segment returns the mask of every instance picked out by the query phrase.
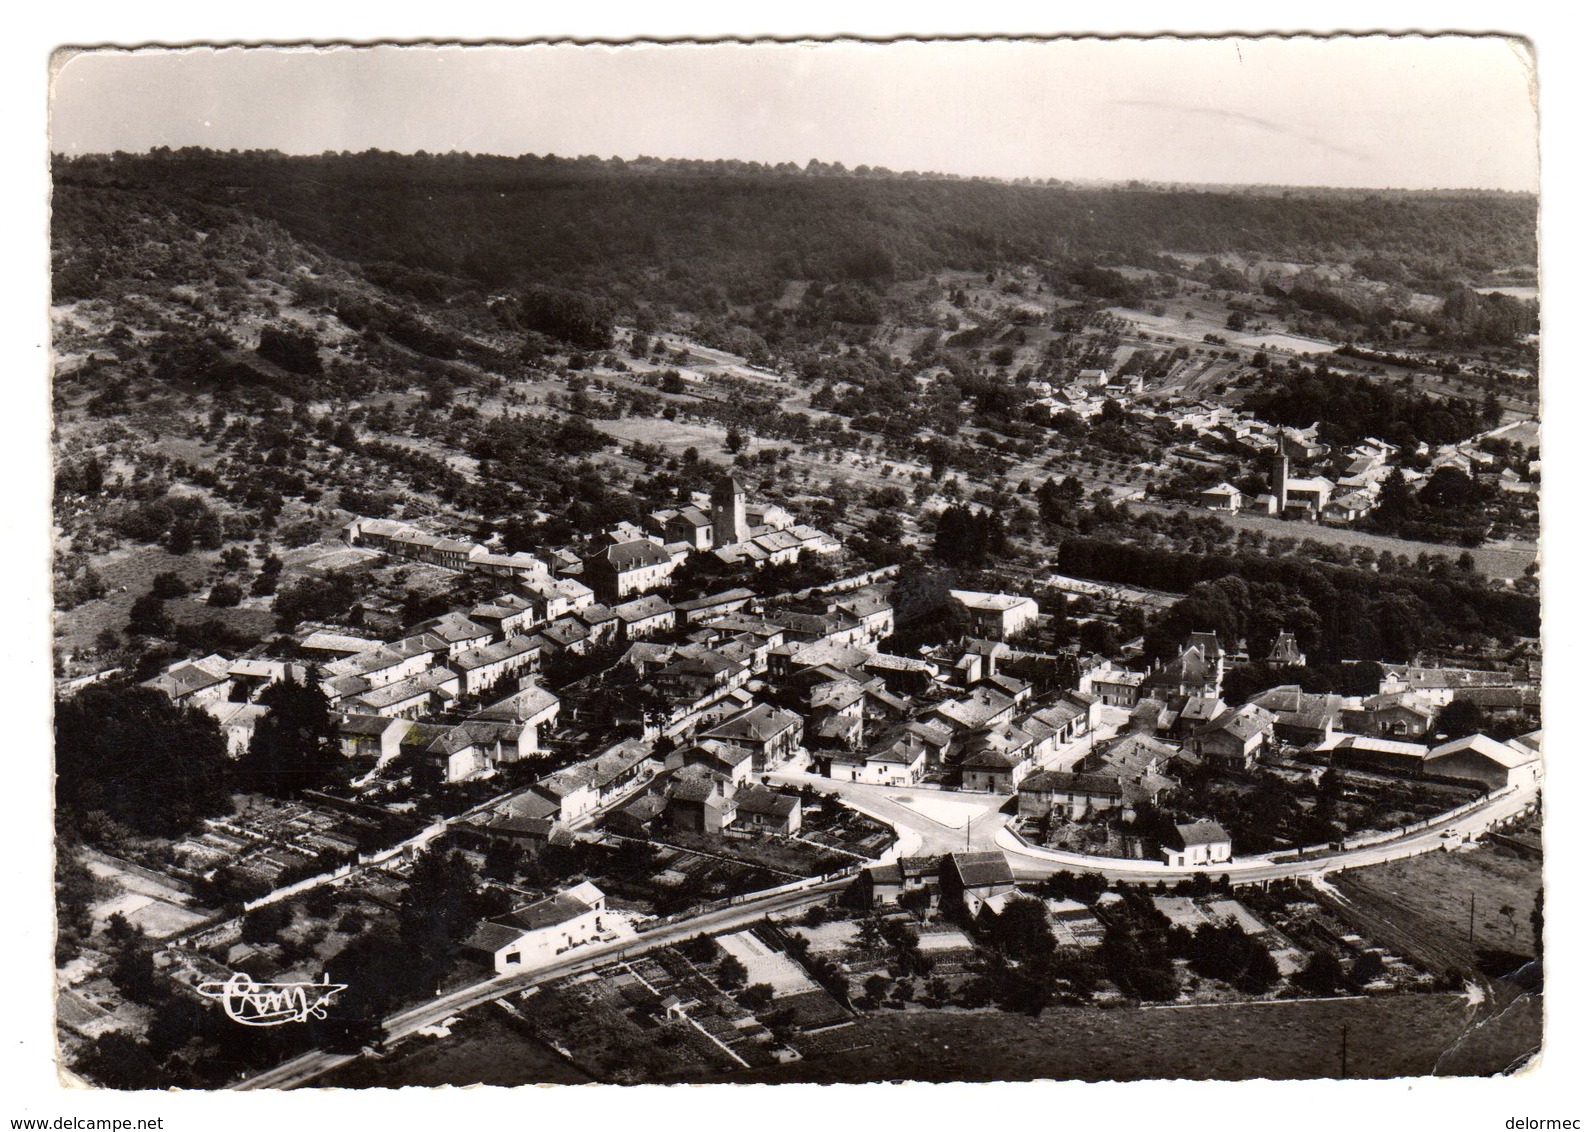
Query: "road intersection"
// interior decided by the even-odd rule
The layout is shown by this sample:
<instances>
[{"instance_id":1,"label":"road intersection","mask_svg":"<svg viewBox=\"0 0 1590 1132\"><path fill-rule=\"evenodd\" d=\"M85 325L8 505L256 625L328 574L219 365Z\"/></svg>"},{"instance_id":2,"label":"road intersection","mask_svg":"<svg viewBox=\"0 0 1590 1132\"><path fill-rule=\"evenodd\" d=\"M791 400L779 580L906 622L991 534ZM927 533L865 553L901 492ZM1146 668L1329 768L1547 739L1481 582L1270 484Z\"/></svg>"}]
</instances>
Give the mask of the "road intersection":
<instances>
[{"instance_id":1,"label":"road intersection","mask_svg":"<svg viewBox=\"0 0 1590 1132\"><path fill-rule=\"evenodd\" d=\"M1225 874L1237 883L1316 876L1454 847L1528 808L1536 799L1535 791L1503 791L1461 816L1379 842L1318 855L1239 858L1213 866L1176 869L1157 861L1103 858L1030 846L1007 827L1009 795L971 793L926 787L891 787L829 779L798 768L786 768L768 777L782 785L810 786L895 829L896 842L879 860L998 849L1004 852L1018 881L1039 880L1060 871L1095 874L1111 881L1149 883ZM399 1039L485 1003L567 975L585 972L651 949L757 922L769 914L797 909L835 897L852 882L849 876L752 895L739 903L646 930L628 938L581 948L579 955L533 971L487 979L407 1009L386 1020L387 1040ZM362 1055L315 1050L233 1086L237 1089L290 1088L302 1085Z\"/></svg>"}]
</instances>

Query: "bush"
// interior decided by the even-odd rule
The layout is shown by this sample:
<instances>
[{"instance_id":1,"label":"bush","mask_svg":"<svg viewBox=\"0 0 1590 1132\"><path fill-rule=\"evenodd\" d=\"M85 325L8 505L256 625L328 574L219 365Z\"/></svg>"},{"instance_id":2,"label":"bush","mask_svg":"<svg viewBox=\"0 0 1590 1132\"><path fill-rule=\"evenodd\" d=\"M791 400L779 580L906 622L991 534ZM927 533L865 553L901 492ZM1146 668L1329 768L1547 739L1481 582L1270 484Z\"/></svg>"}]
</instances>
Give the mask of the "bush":
<instances>
[{"instance_id":1,"label":"bush","mask_svg":"<svg viewBox=\"0 0 1590 1132\"><path fill-rule=\"evenodd\" d=\"M165 600L185 596L191 591L189 587L176 573L167 571L156 574L152 580L149 593L158 599Z\"/></svg>"},{"instance_id":2,"label":"bush","mask_svg":"<svg viewBox=\"0 0 1590 1132\"><path fill-rule=\"evenodd\" d=\"M208 605L219 608L231 608L239 605L243 596L243 592L240 586L232 582L222 581L212 587L207 600Z\"/></svg>"},{"instance_id":3,"label":"bush","mask_svg":"<svg viewBox=\"0 0 1590 1132\"><path fill-rule=\"evenodd\" d=\"M732 955L726 955L719 964L717 970L717 980L720 987L727 990L731 990L745 985L749 973L742 962Z\"/></svg>"},{"instance_id":4,"label":"bush","mask_svg":"<svg viewBox=\"0 0 1590 1132\"><path fill-rule=\"evenodd\" d=\"M291 904L280 901L257 908L245 914L241 928L241 937L245 942L261 944L275 942L279 934L292 923L293 911Z\"/></svg>"},{"instance_id":5,"label":"bush","mask_svg":"<svg viewBox=\"0 0 1590 1132\"><path fill-rule=\"evenodd\" d=\"M737 995L736 1000L740 1005L754 1013L763 1013L771 1007L774 997L774 992L771 984L759 983L747 987Z\"/></svg>"}]
</instances>

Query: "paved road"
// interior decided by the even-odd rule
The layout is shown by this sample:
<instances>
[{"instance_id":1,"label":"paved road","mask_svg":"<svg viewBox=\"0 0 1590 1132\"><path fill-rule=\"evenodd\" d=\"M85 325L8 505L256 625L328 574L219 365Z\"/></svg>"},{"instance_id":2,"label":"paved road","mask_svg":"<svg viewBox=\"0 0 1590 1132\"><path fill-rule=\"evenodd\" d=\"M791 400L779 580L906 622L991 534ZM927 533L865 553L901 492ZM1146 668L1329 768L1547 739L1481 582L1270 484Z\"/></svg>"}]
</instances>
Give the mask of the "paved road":
<instances>
[{"instance_id":1,"label":"paved road","mask_svg":"<svg viewBox=\"0 0 1590 1132\"><path fill-rule=\"evenodd\" d=\"M847 877L797 891L776 893L640 933L636 936L581 950L578 955L538 970L489 979L403 1011L385 1020L388 1040L401 1038L487 1002L520 991L537 984L599 967L636 953L684 941L701 933L715 933L755 923L771 913L796 909L825 900L848 886L852 881ZM237 1090L294 1088L360 1057L361 1053L337 1053L315 1050L231 1087Z\"/></svg>"},{"instance_id":2,"label":"paved road","mask_svg":"<svg viewBox=\"0 0 1590 1132\"><path fill-rule=\"evenodd\" d=\"M1533 789L1503 794L1459 819L1372 845L1308 859L1241 858L1212 867L1173 869L1158 861L1130 861L1028 847L1006 828L1006 815L1000 811L1012 796L880 786L834 780L806 772L785 770L772 777L794 786L808 785L839 797L844 803L896 828L900 839L890 857L998 849L1004 850L1019 880L1041 879L1059 871L1096 874L1112 880L1173 882L1201 874L1229 874L1234 880L1247 881L1318 875L1439 850L1452 841L1479 834L1492 825L1525 809L1535 799ZM958 813L939 809L940 820L934 816L935 803L966 807ZM1440 836L1447 828L1458 831L1455 839Z\"/></svg>"},{"instance_id":3,"label":"paved road","mask_svg":"<svg viewBox=\"0 0 1590 1132\"><path fill-rule=\"evenodd\" d=\"M1238 882L1316 876L1440 850L1463 841L1465 836L1476 836L1493 825L1524 810L1536 798L1534 790L1517 790L1497 797L1468 814L1447 823L1375 844L1314 858L1273 860L1263 857L1237 859L1212 866L1174 869L1158 862L1113 860L1101 864L1101 858L1028 848L1002 825L994 835L994 845L1004 850L1018 879L1040 879L1062 870L1099 874L1109 880L1164 880L1172 882L1197 876L1226 874ZM1448 829L1457 831L1451 838L1441 836Z\"/></svg>"},{"instance_id":4,"label":"paved road","mask_svg":"<svg viewBox=\"0 0 1590 1132\"><path fill-rule=\"evenodd\" d=\"M1173 869L1157 862L1108 859L1027 847L1006 829L1002 808L1011 796L912 788L889 787L833 780L798 770L785 770L772 777L795 786L809 783L896 829L899 840L885 857L996 849L1005 851L1017 880L1038 880L1064 870L1097 874L1109 880L1174 882L1199 875L1224 874L1239 882L1316 876L1440 850L1525 809L1536 797L1534 790L1514 790L1453 821L1377 844L1310 859L1241 858L1210 867ZM790 892L777 892L582 951L579 955L539 970L486 980L396 1014L385 1022L389 1039L401 1038L489 1001L553 979L590 970L640 952L759 921L768 914L798 908L827 899L850 885L849 877ZM290 1088L302 1085L361 1055L314 1051L238 1084L233 1089Z\"/></svg>"}]
</instances>

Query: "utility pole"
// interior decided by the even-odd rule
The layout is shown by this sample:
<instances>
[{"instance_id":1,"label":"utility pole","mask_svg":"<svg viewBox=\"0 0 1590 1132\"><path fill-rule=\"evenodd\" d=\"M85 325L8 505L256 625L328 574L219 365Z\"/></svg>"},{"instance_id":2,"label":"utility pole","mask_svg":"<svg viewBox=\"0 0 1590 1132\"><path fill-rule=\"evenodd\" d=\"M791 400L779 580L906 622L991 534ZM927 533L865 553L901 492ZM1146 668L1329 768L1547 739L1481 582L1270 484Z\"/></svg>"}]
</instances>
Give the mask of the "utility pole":
<instances>
[{"instance_id":1,"label":"utility pole","mask_svg":"<svg viewBox=\"0 0 1590 1132\"><path fill-rule=\"evenodd\" d=\"M1471 890L1470 909L1470 916L1468 942L1472 945L1474 941L1475 917L1475 895Z\"/></svg>"},{"instance_id":2,"label":"utility pole","mask_svg":"<svg viewBox=\"0 0 1590 1132\"><path fill-rule=\"evenodd\" d=\"M1348 1026L1344 1023L1341 1030L1340 1059L1340 1077L1345 1080L1348 1075Z\"/></svg>"}]
</instances>

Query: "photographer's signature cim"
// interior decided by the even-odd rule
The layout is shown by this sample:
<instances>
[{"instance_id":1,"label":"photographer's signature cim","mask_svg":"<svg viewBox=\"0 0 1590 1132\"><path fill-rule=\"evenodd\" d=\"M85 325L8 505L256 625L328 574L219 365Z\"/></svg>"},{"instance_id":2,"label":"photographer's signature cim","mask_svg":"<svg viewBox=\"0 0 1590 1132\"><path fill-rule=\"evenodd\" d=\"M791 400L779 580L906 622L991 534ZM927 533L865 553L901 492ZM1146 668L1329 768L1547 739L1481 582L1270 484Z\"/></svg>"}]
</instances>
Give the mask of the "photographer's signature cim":
<instances>
[{"instance_id":1,"label":"photographer's signature cim","mask_svg":"<svg viewBox=\"0 0 1590 1132\"><path fill-rule=\"evenodd\" d=\"M326 1008L337 993L347 988L346 984L331 984L327 975L318 983L259 983L246 973L235 973L224 983L202 983L197 989L201 995L220 1001L228 1017L241 1024L255 1026L270 1026L326 1018Z\"/></svg>"}]
</instances>

